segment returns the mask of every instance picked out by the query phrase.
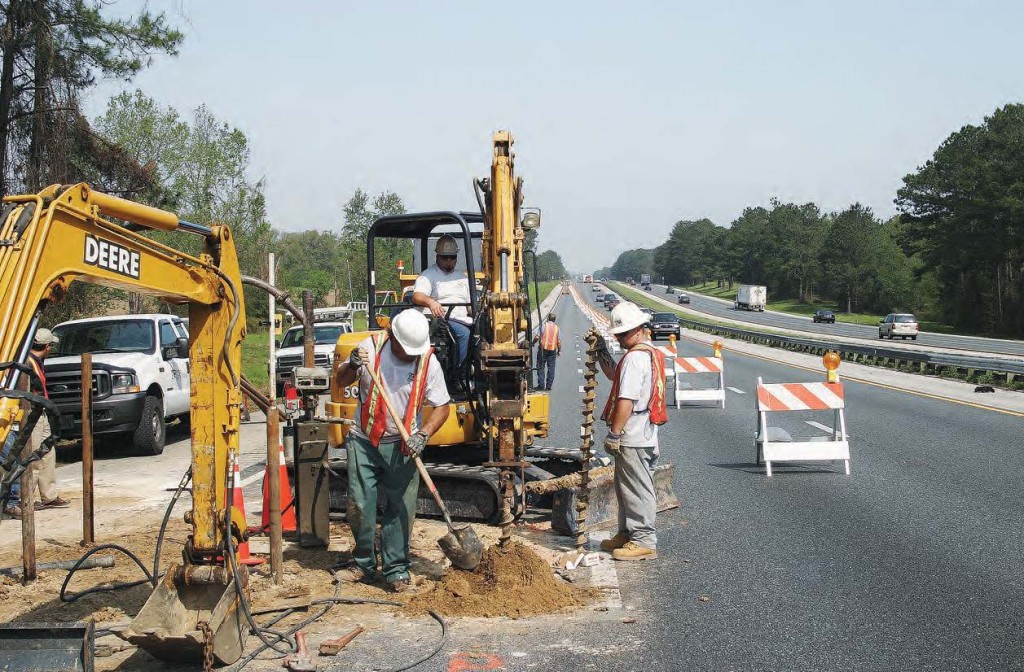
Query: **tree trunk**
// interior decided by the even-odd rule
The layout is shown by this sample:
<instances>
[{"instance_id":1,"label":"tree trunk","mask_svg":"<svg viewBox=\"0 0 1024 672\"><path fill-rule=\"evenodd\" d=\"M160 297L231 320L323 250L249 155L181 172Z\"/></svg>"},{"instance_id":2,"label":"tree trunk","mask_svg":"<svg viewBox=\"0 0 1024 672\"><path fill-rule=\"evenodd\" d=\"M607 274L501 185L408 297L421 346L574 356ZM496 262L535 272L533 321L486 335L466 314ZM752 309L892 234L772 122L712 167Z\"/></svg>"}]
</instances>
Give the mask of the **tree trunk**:
<instances>
[{"instance_id":1,"label":"tree trunk","mask_svg":"<svg viewBox=\"0 0 1024 672\"><path fill-rule=\"evenodd\" d=\"M852 314L852 290L848 288L847 295L847 311L846 309L847 314Z\"/></svg>"},{"instance_id":2,"label":"tree trunk","mask_svg":"<svg viewBox=\"0 0 1024 672\"><path fill-rule=\"evenodd\" d=\"M7 161L11 111L14 94L14 66L17 49L18 33L17 17L20 10L20 3L16 0L10 0L7 11L0 43L3 52L2 65L0 69L0 197L6 196L8 192L7 176L8 168Z\"/></svg>"},{"instance_id":3,"label":"tree trunk","mask_svg":"<svg viewBox=\"0 0 1024 672\"><path fill-rule=\"evenodd\" d=\"M46 101L49 82L49 68L51 44L48 33L49 28L46 17L44 0L36 0L34 14L35 56L33 81L34 87L30 142L26 180L29 191L36 192L42 188L43 176L42 169L47 117L42 111L46 109Z\"/></svg>"}]
</instances>

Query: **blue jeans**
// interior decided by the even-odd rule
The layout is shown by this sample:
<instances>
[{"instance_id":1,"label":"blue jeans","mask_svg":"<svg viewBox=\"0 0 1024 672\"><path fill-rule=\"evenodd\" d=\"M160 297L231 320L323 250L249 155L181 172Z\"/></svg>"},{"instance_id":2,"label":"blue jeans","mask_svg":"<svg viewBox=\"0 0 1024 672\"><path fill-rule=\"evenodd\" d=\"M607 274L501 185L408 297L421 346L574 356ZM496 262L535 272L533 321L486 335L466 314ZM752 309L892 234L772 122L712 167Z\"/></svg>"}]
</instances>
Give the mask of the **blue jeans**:
<instances>
[{"instance_id":1,"label":"blue jeans","mask_svg":"<svg viewBox=\"0 0 1024 672\"><path fill-rule=\"evenodd\" d=\"M9 433L7 438L0 453L0 463L5 461L18 436L18 432L12 429ZM7 506L15 506L19 504L20 500L20 479L14 482L11 486L11 495Z\"/></svg>"},{"instance_id":2,"label":"blue jeans","mask_svg":"<svg viewBox=\"0 0 1024 672\"><path fill-rule=\"evenodd\" d=\"M557 350L550 350L538 349L539 356L538 361L538 374L537 378L538 384L538 388L550 390L554 380L557 357ZM545 368L547 368L545 377Z\"/></svg>"},{"instance_id":3,"label":"blue jeans","mask_svg":"<svg viewBox=\"0 0 1024 672\"><path fill-rule=\"evenodd\" d=\"M470 327L455 320L449 320L448 325L456 343L458 355L456 364L461 365L467 357L471 330Z\"/></svg>"}]
</instances>

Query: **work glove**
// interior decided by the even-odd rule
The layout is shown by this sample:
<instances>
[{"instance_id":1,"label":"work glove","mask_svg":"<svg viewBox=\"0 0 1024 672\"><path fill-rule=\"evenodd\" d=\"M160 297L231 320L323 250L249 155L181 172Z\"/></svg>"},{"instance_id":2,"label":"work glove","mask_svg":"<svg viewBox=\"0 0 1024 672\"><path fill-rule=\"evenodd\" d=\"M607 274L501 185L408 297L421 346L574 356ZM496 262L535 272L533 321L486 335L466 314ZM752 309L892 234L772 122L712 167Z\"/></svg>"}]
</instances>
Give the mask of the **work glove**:
<instances>
[{"instance_id":1,"label":"work glove","mask_svg":"<svg viewBox=\"0 0 1024 672\"><path fill-rule=\"evenodd\" d=\"M597 342L597 347L595 352L598 362L603 362L614 365L614 360L608 348L607 343L604 338L599 338Z\"/></svg>"},{"instance_id":2,"label":"work glove","mask_svg":"<svg viewBox=\"0 0 1024 672\"><path fill-rule=\"evenodd\" d=\"M365 364L364 354L359 347L352 349L348 358L348 364L351 369L358 369Z\"/></svg>"},{"instance_id":3,"label":"work glove","mask_svg":"<svg viewBox=\"0 0 1024 672\"><path fill-rule=\"evenodd\" d=\"M615 433L610 430L604 442L604 450L610 455L618 457L617 456L621 455L621 448L620 444L622 433Z\"/></svg>"},{"instance_id":4,"label":"work glove","mask_svg":"<svg viewBox=\"0 0 1024 672\"><path fill-rule=\"evenodd\" d=\"M422 453L429 437L425 432L418 430L409 437L408 441L403 443L402 451L405 456L412 458L419 457Z\"/></svg>"}]
</instances>

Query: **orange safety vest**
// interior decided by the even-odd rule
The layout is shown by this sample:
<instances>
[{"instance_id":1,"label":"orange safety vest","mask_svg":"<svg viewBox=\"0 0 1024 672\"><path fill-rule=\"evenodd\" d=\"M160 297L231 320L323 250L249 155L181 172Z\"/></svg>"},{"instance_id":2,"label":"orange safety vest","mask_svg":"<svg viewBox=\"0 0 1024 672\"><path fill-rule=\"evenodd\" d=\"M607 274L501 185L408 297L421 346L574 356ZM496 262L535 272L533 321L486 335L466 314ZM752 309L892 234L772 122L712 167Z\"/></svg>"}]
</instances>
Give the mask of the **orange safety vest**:
<instances>
[{"instance_id":1,"label":"orange safety vest","mask_svg":"<svg viewBox=\"0 0 1024 672\"><path fill-rule=\"evenodd\" d=\"M541 339L541 349L551 351L558 349L559 337L559 330L556 324L552 322L547 322L544 326Z\"/></svg>"},{"instance_id":2,"label":"orange safety vest","mask_svg":"<svg viewBox=\"0 0 1024 672\"><path fill-rule=\"evenodd\" d=\"M48 396L45 371L39 359L34 355L30 353L28 359L30 365L40 382L42 390L42 396L48 399ZM28 388L31 392L31 383Z\"/></svg>"},{"instance_id":3,"label":"orange safety vest","mask_svg":"<svg viewBox=\"0 0 1024 672\"><path fill-rule=\"evenodd\" d=\"M652 388L651 395L647 409L640 411L633 410L633 414L650 413L650 419L651 423L659 426L668 422L665 393L666 381L664 357L661 352L649 344L645 343L638 343L625 354L637 349L645 350L650 354L652 369ZM623 356L616 368L616 373L606 405L600 419L607 422L617 400L621 369L627 357Z\"/></svg>"},{"instance_id":4,"label":"orange safety vest","mask_svg":"<svg viewBox=\"0 0 1024 672\"><path fill-rule=\"evenodd\" d=\"M361 407L361 427L373 446L378 447L385 430L388 411L377 384L371 384L370 392ZM420 356L413 379L412 387L403 425L410 434L426 393L427 374L430 358L433 352L433 347L428 352ZM370 336L373 340L375 352L374 370L380 374L382 352L390 336L389 332L378 332Z\"/></svg>"}]
</instances>

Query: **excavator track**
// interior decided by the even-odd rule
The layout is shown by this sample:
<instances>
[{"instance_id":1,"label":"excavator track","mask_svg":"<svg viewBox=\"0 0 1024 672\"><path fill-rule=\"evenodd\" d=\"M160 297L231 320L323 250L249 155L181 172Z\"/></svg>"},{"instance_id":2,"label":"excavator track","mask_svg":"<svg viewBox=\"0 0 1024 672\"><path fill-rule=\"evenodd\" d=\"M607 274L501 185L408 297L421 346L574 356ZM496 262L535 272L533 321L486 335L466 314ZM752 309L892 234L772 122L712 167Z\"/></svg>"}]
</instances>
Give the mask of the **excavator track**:
<instances>
[{"instance_id":1,"label":"excavator track","mask_svg":"<svg viewBox=\"0 0 1024 672\"><path fill-rule=\"evenodd\" d=\"M448 463L424 463L452 517L460 520L496 524L500 521L502 500L497 470L480 466ZM330 509L332 513L342 513L346 510L348 493L347 460L344 456L330 459L327 464L333 474L330 480ZM432 517L441 517L441 511L422 482L417 498L417 515ZM523 512L518 511L513 513L517 519ZM382 500L377 508L384 505Z\"/></svg>"}]
</instances>

